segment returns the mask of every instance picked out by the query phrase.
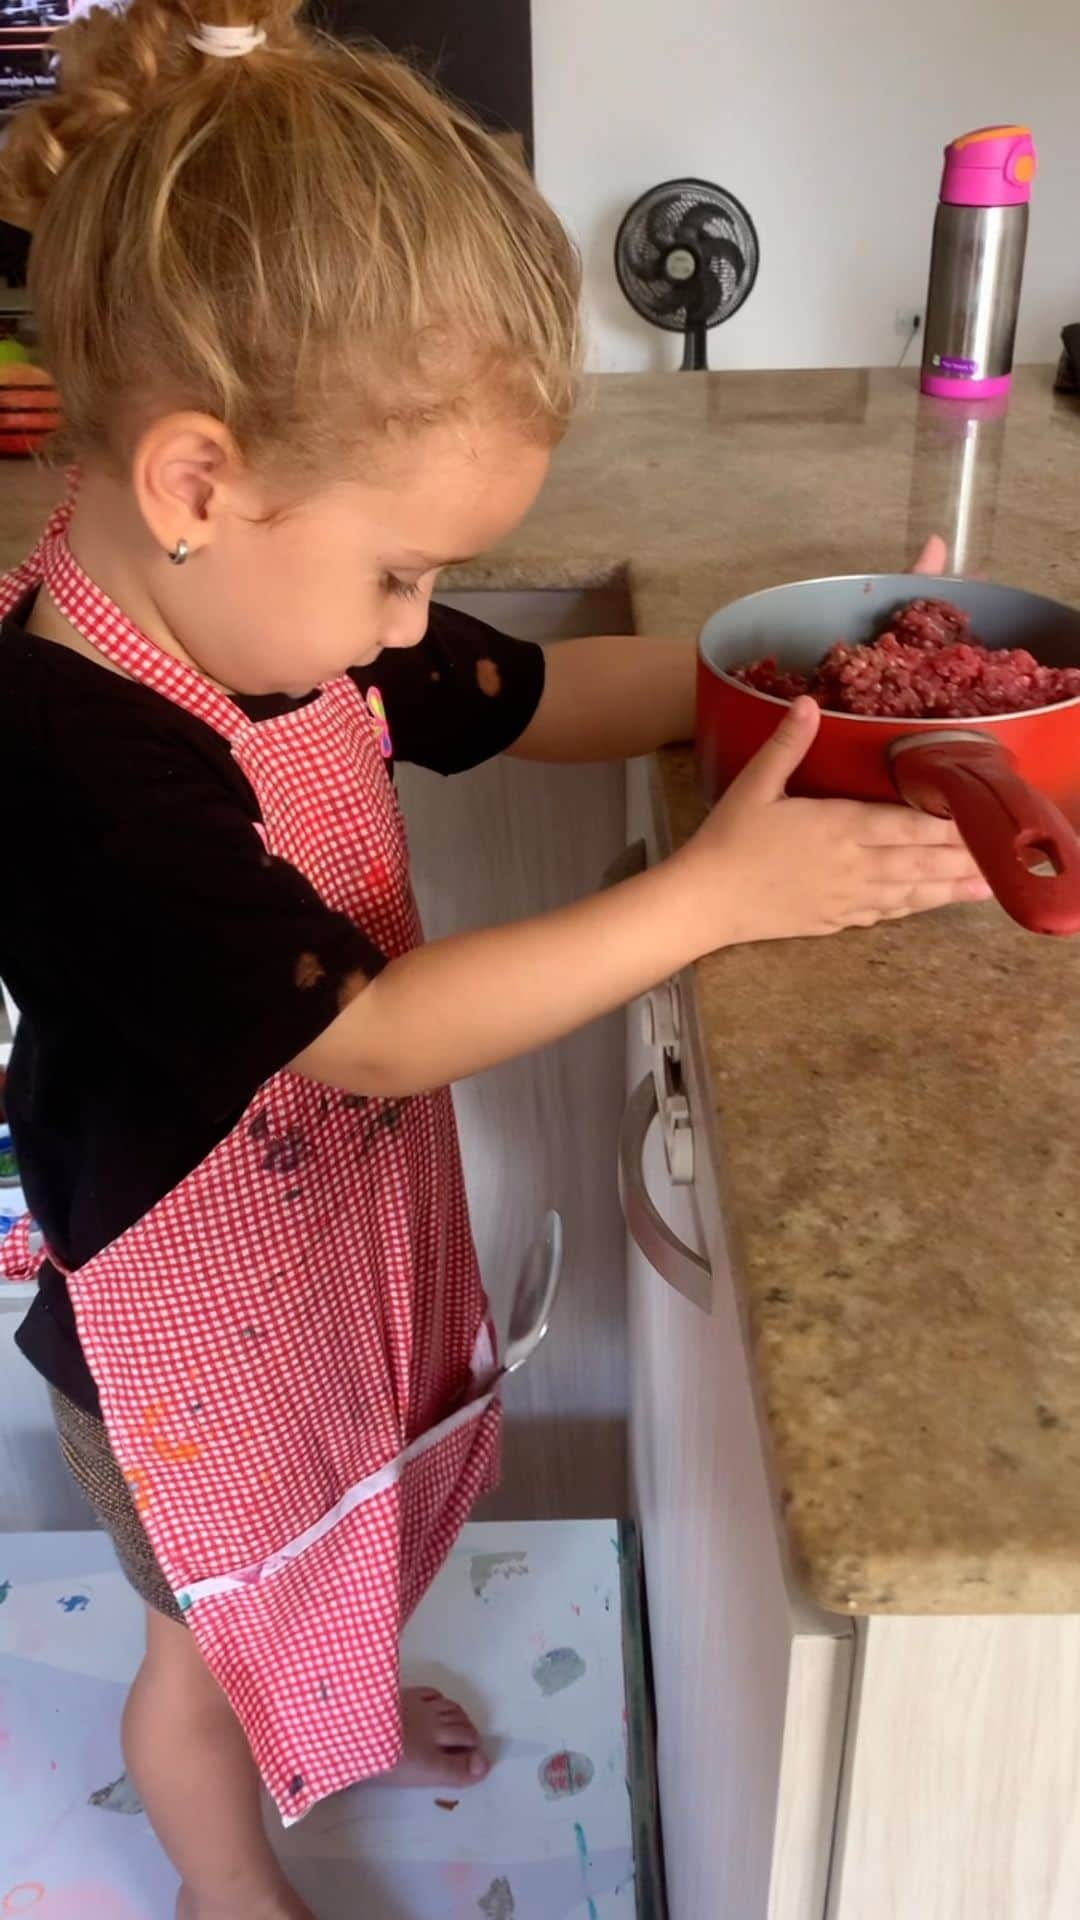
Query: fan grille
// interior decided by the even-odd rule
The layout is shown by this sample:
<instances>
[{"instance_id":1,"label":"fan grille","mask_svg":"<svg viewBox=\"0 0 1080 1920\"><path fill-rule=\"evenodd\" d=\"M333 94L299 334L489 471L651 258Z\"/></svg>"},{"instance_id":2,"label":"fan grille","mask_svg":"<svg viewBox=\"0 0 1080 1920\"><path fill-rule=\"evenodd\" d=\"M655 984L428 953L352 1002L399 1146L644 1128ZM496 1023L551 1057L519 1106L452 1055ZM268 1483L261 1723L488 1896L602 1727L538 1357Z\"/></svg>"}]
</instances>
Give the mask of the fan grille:
<instances>
[{"instance_id":1,"label":"fan grille","mask_svg":"<svg viewBox=\"0 0 1080 1920\"><path fill-rule=\"evenodd\" d=\"M759 256L757 234L748 212L732 194L708 182L688 179L666 183L651 190L634 204L623 219L616 242L616 272L624 294L635 311L655 325L672 332L682 332L697 322L713 327L732 317L748 297L757 275ZM702 267L689 284L664 271L665 257L689 244L697 254Z\"/></svg>"}]
</instances>

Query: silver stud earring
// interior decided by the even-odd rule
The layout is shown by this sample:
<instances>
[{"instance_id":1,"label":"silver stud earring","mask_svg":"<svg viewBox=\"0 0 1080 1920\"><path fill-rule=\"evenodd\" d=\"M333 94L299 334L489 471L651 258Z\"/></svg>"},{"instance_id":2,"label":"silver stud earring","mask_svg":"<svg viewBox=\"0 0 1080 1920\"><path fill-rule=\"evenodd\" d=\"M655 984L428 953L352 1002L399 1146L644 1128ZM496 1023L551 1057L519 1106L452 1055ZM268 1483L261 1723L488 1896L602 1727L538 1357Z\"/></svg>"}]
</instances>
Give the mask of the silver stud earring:
<instances>
[{"instance_id":1,"label":"silver stud earring","mask_svg":"<svg viewBox=\"0 0 1080 1920\"><path fill-rule=\"evenodd\" d=\"M180 537L175 546L168 554L168 558L171 564L178 567L184 565L189 558L190 550L186 539Z\"/></svg>"}]
</instances>

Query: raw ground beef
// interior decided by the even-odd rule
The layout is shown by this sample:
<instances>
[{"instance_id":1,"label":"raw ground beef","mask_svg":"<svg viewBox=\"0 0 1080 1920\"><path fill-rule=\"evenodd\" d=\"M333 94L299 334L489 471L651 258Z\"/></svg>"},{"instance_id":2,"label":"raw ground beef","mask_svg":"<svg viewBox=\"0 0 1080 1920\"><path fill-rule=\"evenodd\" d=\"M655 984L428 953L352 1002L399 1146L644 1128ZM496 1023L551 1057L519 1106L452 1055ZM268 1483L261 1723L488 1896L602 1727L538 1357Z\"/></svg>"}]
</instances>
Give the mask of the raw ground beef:
<instances>
[{"instance_id":1,"label":"raw ground beef","mask_svg":"<svg viewBox=\"0 0 1080 1920\"><path fill-rule=\"evenodd\" d=\"M894 614L888 629L864 644L835 644L810 675L781 670L774 658L764 658L735 671L735 677L757 690L787 700L809 693L826 710L872 717L960 719L1036 709L1080 697L1080 668L1041 666L1026 649L989 649L972 633L968 614L945 600L918 599Z\"/></svg>"}]
</instances>

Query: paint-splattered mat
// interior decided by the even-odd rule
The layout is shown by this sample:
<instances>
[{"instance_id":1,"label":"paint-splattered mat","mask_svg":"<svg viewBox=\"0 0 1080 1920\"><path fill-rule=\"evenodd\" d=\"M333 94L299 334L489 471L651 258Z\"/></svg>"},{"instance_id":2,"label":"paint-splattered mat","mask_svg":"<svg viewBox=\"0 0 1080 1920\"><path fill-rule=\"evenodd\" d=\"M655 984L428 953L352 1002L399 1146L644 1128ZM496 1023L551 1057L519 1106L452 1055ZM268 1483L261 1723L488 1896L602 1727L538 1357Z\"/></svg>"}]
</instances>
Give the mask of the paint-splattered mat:
<instances>
[{"instance_id":1,"label":"paint-splattered mat","mask_svg":"<svg viewBox=\"0 0 1080 1920\"><path fill-rule=\"evenodd\" d=\"M407 1630L403 1653L407 1680L437 1684L460 1699L484 1730L495 1764L488 1780L461 1796L371 1787L327 1802L281 1839L290 1874L322 1920L476 1920L635 1920L632 1806L628 1792L619 1539L614 1522L471 1525ZM0 1915L46 1920L171 1920L175 1883L123 1773L118 1734L122 1698L139 1659L141 1606L123 1583L106 1540L97 1534L0 1535Z\"/></svg>"}]
</instances>

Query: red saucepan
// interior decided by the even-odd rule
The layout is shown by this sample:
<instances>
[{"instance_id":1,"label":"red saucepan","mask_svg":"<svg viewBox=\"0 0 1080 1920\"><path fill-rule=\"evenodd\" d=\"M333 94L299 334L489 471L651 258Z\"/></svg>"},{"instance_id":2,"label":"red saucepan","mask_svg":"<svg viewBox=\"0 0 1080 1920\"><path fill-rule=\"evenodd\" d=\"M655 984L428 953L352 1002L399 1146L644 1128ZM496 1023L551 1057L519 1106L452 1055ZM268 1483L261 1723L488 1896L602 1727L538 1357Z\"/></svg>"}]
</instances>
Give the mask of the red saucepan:
<instances>
[{"instance_id":1,"label":"red saucepan","mask_svg":"<svg viewBox=\"0 0 1080 1920\"><path fill-rule=\"evenodd\" d=\"M958 719L893 721L825 712L819 734L791 790L811 795L905 802L937 815L952 816L1001 905L1018 923L1035 932L1063 935L1080 933L1080 842L1069 819L1080 823L1080 699L1015 715ZM776 728L784 702L740 683L730 670L771 654L784 669L809 671L833 644L863 642L883 629L891 613L923 594L950 600L970 614L975 634L990 647L1024 647L1045 665L1080 666L1080 611L1020 590L969 580L879 575L825 579L772 588L740 600L714 614L702 632L699 650L698 743L707 795L714 800Z\"/></svg>"}]
</instances>

